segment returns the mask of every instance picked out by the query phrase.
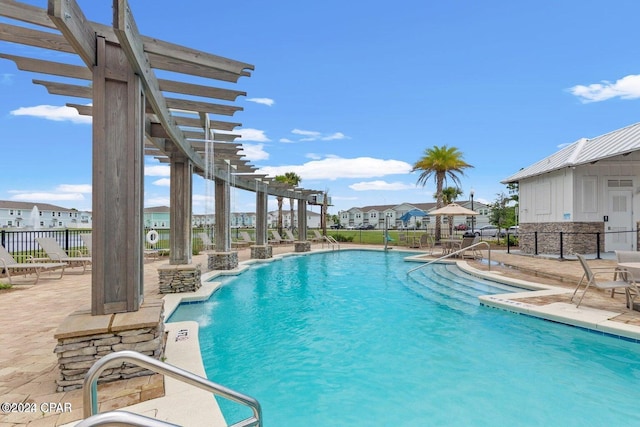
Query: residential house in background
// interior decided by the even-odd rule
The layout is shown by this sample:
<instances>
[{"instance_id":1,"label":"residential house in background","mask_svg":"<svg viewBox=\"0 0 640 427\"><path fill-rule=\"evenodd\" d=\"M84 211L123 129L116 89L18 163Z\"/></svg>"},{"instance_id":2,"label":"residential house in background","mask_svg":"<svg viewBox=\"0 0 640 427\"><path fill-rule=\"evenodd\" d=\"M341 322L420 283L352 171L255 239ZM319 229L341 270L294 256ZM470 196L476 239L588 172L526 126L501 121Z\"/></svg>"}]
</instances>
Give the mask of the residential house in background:
<instances>
[{"instance_id":1,"label":"residential house in background","mask_svg":"<svg viewBox=\"0 0 640 427\"><path fill-rule=\"evenodd\" d=\"M338 213L340 220L340 224L346 227L353 227L373 225L375 229L384 229L386 220L388 228L401 228L406 227L424 229L432 229L435 225L435 217L429 216L429 212L436 209L436 202L429 203L403 203L396 205L382 205L359 207L354 207ZM490 207L483 203L474 200L472 209L480 214L475 217L473 226L476 228L489 224ZM428 214L422 217L413 217L404 223L400 218L408 212L416 209ZM455 216L453 225L464 224L471 228L471 217L461 216ZM467 208L471 209L471 201L461 201L457 203ZM442 223L444 225L448 224L448 218L443 216Z\"/></svg>"},{"instance_id":2,"label":"residential house in background","mask_svg":"<svg viewBox=\"0 0 640 427\"><path fill-rule=\"evenodd\" d=\"M582 138L534 164L524 168L504 180L503 183L519 183L520 250L526 253L534 253L537 247L538 253L559 254L561 246L564 254L573 253L595 253L599 247L601 251L628 250L638 250L637 224L640 218L640 122L627 127L590 139Z\"/></svg>"},{"instance_id":3,"label":"residential house in background","mask_svg":"<svg viewBox=\"0 0 640 427\"><path fill-rule=\"evenodd\" d=\"M307 210L307 228L311 229L316 228L320 228L321 216L320 214L309 210ZM267 219L267 228L277 228L278 210L268 212ZM291 228L291 214L290 210L283 209L283 228ZM296 228L298 223L297 216L297 208L294 212L294 225Z\"/></svg>"},{"instance_id":4,"label":"residential house in background","mask_svg":"<svg viewBox=\"0 0 640 427\"><path fill-rule=\"evenodd\" d=\"M11 201L0 201L0 228L19 228L40 229L63 228L91 228L92 224L92 216L90 212L66 208L46 203L42 203Z\"/></svg>"}]
</instances>

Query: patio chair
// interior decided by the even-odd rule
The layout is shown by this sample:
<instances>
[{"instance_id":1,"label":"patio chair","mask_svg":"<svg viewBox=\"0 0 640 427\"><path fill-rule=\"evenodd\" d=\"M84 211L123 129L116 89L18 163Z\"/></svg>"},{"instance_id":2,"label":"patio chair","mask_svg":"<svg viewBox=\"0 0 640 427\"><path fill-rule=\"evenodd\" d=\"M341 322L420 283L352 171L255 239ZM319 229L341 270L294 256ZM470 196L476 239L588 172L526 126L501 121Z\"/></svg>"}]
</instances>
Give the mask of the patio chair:
<instances>
[{"instance_id":1,"label":"patio chair","mask_svg":"<svg viewBox=\"0 0 640 427\"><path fill-rule=\"evenodd\" d=\"M44 238L40 237L35 239L44 251L49 259L55 262L62 262L67 263L69 267L82 266L83 270L82 273L86 272L88 266L90 266L92 262L92 258L88 256L82 256L81 252L76 250L75 252L76 256L70 256L58 243L54 238Z\"/></svg>"},{"instance_id":2,"label":"patio chair","mask_svg":"<svg viewBox=\"0 0 640 427\"><path fill-rule=\"evenodd\" d=\"M398 235L398 245L401 246L406 246L408 245L407 234L406 232L399 232Z\"/></svg>"},{"instance_id":3,"label":"patio chair","mask_svg":"<svg viewBox=\"0 0 640 427\"><path fill-rule=\"evenodd\" d=\"M12 278L12 271L22 273L26 276L27 273L35 273L36 277L32 284L37 284L39 280L42 271L52 271L60 268L60 273L59 277L52 277L58 279L63 278L64 271L67 264L63 262L43 262L45 263L28 262L18 263L8 251L5 247L0 245L0 271L4 271L5 274L9 281L9 284L13 285Z\"/></svg>"},{"instance_id":4,"label":"patio chair","mask_svg":"<svg viewBox=\"0 0 640 427\"><path fill-rule=\"evenodd\" d=\"M628 268L630 267L620 268L620 267L616 269L619 270L614 277L615 280L619 275L622 280L628 281L633 280L636 284L640 282L640 268ZM615 253L618 264L623 263L640 263L640 252L636 251L622 251L616 250ZM615 293L615 289L612 289L611 296L612 298Z\"/></svg>"},{"instance_id":5,"label":"patio chair","mask_svg":"<svg viewBox=\"0 0 640 427\"><path fill-rule=\"evenodd\" d=\"M469 248L482 240L480 236L475 236L473 237L463 237L462 241L460 245L460 249L466 249L465 251L460 253L458 256L462 258L468 257L476 259L478 258L482 258L482 253L478 247Z\"/></svg>"},{"instance_id":6,"label":"patio chair","mask_svg":"<svg viewBox=\"0 0 640 427\"><path fill-rule=\"evenodd\" d=\"M432 253L435 245L435 238L432 234L428 233L423 233L420 237L419 243L419 247L421 248L425 248L430 252L428 253Z\"/></svg>"},{"instance_id":7,"label":"patio chair","mask_svg":"<svg viewBox=\"0 0 640 427\"><path fill-rule=\"evenodd\" d=\"M206 232L202 232L198 233L197 237L199 237L201 241L203 246L203 250L209 250L213 249L215 245L214 244L211 240L209 236Z\"/></svg>"},{"instance_id":8,"label":"patio chair","mask_svg":"<svg viewBox=\"0 0 640 427\"><path fill-rule=\"evenodd\" d=\"M585 288L576 306L579 307L589 287L593 285L596 288L604 290L613 290L617 288L621 288L625 290L626 300L626 304L628 308L633 308L633 303L636 297L640 294L636 285L631 275L628 271L620 269L600 269L594 272L588 264L584 256L580 254L575 254L583 267L584 273L580 281L572 294L571 303L580 287L586 280ZM614 278L614 280L599 280L597 276L604 274L612 274L616 276L624 272L628 280Z\"/></svg>"}]
</instances>

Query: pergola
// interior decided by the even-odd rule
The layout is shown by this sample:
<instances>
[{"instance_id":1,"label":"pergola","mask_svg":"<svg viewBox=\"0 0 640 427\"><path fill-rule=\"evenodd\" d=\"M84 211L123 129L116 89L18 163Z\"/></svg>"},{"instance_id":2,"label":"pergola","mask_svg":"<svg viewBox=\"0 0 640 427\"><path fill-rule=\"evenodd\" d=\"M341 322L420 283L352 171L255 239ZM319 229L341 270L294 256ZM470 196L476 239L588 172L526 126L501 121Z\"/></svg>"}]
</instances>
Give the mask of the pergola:
<instances>
[{"instance_id":1,"label":"pergola","mask_svg":"<svg viewBox=\"0 0 640 427\"><path fill-rule=\"evenodd\" d=\"M93 158L93 242L92 315L137 311L142 301L143 225L143 156L148 155L170 164L171 184L170 264L182 265L191 263L192 178L194 173L215 182L216 250L222 253L230 251L230 186L256 192L257 218L256 245L266 245L267 195L298 199L300 240L306 240L306 203L310 195L323 192L291 187L261 173L242 156L242 145L233 141L239 136L230 132L241 124L224 120L243 108L231 103L246 92L187 82L190 75L235 84L254 69L252 65L141 35L126 0L113 0L113 25L109 26L87 20L75 0L49 0L47 10L11 0L0 0L0 15L29 25L23 26L0 23L0 40L78 55L85 66L49 61L0 53L0 57L15 62L20 70L74 79L78 83L32 80L54 94L92 100L91 105L66 104L93 118L92 142ZM179 77L171 80L156 78L156 70L170 71Z\"/></svg>"}]
</instances>

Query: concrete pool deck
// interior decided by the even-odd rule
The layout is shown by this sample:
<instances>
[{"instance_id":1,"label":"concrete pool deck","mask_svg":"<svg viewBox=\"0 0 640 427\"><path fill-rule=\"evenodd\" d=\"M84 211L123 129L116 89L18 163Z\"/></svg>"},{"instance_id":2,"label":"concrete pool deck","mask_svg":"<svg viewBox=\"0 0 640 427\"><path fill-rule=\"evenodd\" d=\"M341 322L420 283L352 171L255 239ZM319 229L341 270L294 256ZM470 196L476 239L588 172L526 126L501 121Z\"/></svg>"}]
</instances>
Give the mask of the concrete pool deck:
<instances>
[{"instance_id":1,"label":"concrete pool deck","mask_svg":"<svg viewBox=\"0 0 640 427\"><path fill-rule=\"evenodd\" d=\"M58 373L54 334L59 325L70 313L89 305L91 273L76 274L72 268L60 281L43 277L37 285L19 285L8 291L0 291L0 337L2 345L0 356L0 402L34 402L39 409L37 413L0 413L0 426L43 426L64 425L82 419L82 394L80 390L57 394L55 381ZM499 264L492 266L491 277L544 284L543 290L491 297L481 302L486 305L591 328L616 335L628 337L640 337L640 312L627 310L622 294L611 299L610 294L590 289L579 310L570 301L571 293L582 275L582 269L578 261L550 259L513 254L493 250L490 258ZM213 398L208 394L155 375L101 385L99 389L100 412L124 407L135 412L184 425L202 425L194 416L203 416L211 426L211 420L220 417L214 405L206 405ZM197 350L197 326L194 321L168 325L170 332L167 349L167 362L204 376L204 369ZM158 266L168 263L166 259L145 263L145 297L147 301L164 297L157 292ZM484 275L488 265L475 261L467 261L468 267L473 274ZM615 261L610 259L588 260L593 267L615 267ZM293 245L273 246L274 256L294 251ZM166 318L176 303L176 295L165 298ZM176 340L176 332L181 329L189 330L189 340ZM64 404L46 411L39 410L41 404L51 402ZM250 257L250 249L241 249L239 253L239 261L247 261ZM194 256L193 262L206 265L206 254ZM203 298L213 290L213 285L202 287ZM350 245L342 244L342 248L375 248L371 246ZM128 405L141 399L150 399L132 407ZM321 245L313 244L312 251L320 249ZM152 399L164 393L164 398Z\"/></svg>"}]
</instances>

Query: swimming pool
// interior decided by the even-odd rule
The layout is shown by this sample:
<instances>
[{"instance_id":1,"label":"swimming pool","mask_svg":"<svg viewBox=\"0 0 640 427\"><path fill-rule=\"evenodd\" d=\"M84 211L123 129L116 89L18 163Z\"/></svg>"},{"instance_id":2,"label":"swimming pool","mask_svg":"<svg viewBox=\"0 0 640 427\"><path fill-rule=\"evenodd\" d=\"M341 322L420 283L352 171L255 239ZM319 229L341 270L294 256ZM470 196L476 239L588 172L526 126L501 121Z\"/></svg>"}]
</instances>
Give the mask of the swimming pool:
<instances>
[{"instance_id":1,"label":"swimming pool","mask_svg":"<svg viewBox=\"0 0 640 427\"><path fill-rule=\"evenodd\" d=\"M266 426L423 426L427 425L480 426L602 426L640 423L637 410L640 369L640 348L638 344L479 305L477 295L509 292L503 286L469 277L452 266L437 265L419 270L408 279L405 272L416 265L402 261L406 252L342 251L293 257L266 264L258 264L235 278L225 279L225 284L205 303L180 305L169 321L196 320L200 323L200 344L208 378L259 399ZM220 403L228 421L235 421L248 415L233 404Z\"/></svg>"}]
</instances>

